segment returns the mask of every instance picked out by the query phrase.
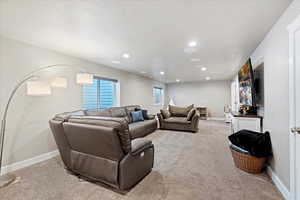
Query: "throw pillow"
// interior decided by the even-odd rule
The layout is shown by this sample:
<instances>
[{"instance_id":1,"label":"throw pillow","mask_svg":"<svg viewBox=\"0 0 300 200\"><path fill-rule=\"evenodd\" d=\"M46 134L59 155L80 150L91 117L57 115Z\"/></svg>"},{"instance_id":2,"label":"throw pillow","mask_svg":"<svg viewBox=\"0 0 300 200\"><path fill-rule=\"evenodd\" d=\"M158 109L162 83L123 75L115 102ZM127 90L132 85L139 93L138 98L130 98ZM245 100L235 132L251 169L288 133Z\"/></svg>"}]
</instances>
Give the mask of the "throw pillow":
<instances>
[{"instance_id":1,"label":"throw pillow","mask_svg":"<svg viewBox=\"0 0 300 200\"><path fill-rule=\"evenodd\" d=\"M187 117L188 114L190 110L194 108L194 105L193 104L187 107L181 107L169 105L169 110L172 116L179 117Z\"/></svg>"},{"instance_id":2,"label":"throw pillow","mask_svg":"<svg viewBox=\"0 0 300 200\"><path fill-rule=\"evenodd\" d=\"M196 112L196 108L192 108L194 109L190 110L187 116L187 121L191 121L194 116Z\"/></svg>"},{"instance_id":3,"label":"throw pillow","mask_svg":"<svg viewBox=\"0 0 300 200\"><path fill-rule=\"evenodd\" d=\"M125 106L127 114L129 119L129 123L132 123L133 121L130 113L135 111L136 108L140 108L140 106L136 105L131 105L129 106Z\"/></svg>"},{"instance_id":4,"label":"throw pillow","mask_svg":"<svg viewBox=\"0 0 300 200\"><path fill-rule=\"evenodd\" d=\"M164 119L170 118L171 117L171 113L167 110L160 110L161 113Z\"/></svg>"},{"instance_id":5,"label":"throw pillow","mask_svg":"<svg viewBox=\"0 0 300 200\"><path fill-rule=\"evenodd\" d=\"M142 111L135 111L130 113L132 118L132 120L133 122L144 121L144 120L143 116Z\"/></svg>"},{"instance_id":6,"label":"throw pillow","mask_svg":"<svg viewBox=\"0 0 300 200\"><path fill-rule=\"evenodd\" d=\"M136 108L135 111L141 111L143 116L144 120L149 120L148 111L144 109Z\"/></svg>"}]
</instances>

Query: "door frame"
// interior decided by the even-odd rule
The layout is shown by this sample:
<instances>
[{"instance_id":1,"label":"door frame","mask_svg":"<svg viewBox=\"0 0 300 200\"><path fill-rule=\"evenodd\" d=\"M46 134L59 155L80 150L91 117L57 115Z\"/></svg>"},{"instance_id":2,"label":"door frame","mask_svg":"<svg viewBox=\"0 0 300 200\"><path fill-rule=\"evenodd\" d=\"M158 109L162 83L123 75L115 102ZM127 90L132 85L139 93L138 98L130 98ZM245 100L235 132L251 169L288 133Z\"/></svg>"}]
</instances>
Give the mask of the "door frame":
<instances>
[{"instance_id":1,"label":"door frame","mask_svg":"<svg viewBox=\"0 0 300 200\"><path fill-rule=\"evenodd\" d=\"M297 175L296 166L296 136L295 134L291 132L291 128L296 126L295 125L296 116L295 113L296 101L295 86L296 76L295 69L296 71L295 62L295 34L300 28L300 14L287 28L287 29L289 33L289 61L288 59L289 65L289 117L290 117L289 121L290 131L289 129L290 162L290 194L289 199L292 200L296 200L296 199L300 194L297 194L296 175Z\"/></svg>"}]
</instances>

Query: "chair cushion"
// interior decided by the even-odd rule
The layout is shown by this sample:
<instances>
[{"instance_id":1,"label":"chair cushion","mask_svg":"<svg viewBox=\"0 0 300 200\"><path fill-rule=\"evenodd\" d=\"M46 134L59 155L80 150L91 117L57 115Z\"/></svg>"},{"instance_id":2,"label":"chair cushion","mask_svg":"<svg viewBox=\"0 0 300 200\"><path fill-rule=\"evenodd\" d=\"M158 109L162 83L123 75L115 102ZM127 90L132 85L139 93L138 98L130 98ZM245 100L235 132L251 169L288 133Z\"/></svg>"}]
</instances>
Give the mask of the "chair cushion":
<instances>
[{"instance_id":1,"label":"chair cushion","mask_svg":"<svg viewBox=\"0 0 300 200\"><path fill-rule=\"evenodd\" d=\"M167 110L160 110L161 113L164 119L166 119L170 117L171 117L171 113Z\"/></svg>"},{"instance_id":2,"label":"chair cushion","mask_svg":"<svg viewBox=\"0 0 300 200\"><path fill-rule=\"evenodd\" d=\"M130 113L132 118L132 120L133 122L144 121L144 120L143 116L142 111L135 111Z\"/></svg>"},{"instance_id":3,"label":"chair cushion","mask_svg":"<svg viewBox=\"0 0 300 200\"><path fill-rule=\"evenodd\" d=\"M164 120L164 122L169 123L181 123L188 124L192 122L190 121L188 121L186 117L171 117L169 118Z\"/></svg>"},{"instance_id":4,"label":"chair cushion","mask_svg":"<svg viewBox=\"0 0 300 200\"><path fill-rule=\"evenodd\" d=\"M171 116L178 117L187 117L188 114L190 110L194 108L194 105L193 104L187 107L181 107L169 105L169 110L171 114Z\"/></svg>"},{"instance_id":5,"label":"chair cushion","mask_svg":"<svg viewBox=\"0 0 300 200\"><path fill-rule=\"evenodd\" d=\"M157 122L154 118L153 120L147 120L138 122L130 123L129 126L129 131L132 138L132 139L136 138L143 137L156 130L157 128Z\"/></svg>"}]
</instances>

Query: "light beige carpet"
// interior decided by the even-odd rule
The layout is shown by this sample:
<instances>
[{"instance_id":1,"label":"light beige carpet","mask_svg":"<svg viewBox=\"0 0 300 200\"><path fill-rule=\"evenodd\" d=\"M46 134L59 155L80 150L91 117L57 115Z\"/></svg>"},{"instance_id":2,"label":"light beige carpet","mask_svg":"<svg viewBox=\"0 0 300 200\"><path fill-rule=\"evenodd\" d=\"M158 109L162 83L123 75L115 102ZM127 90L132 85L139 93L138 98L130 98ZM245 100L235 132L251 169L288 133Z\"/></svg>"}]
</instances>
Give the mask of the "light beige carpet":
<instances>
[{"instance_id":1,"label":"light beige carpet","mask_svg":"<svg viewBox=\"0 0 300 200\"><path fill-rule=\"evenodd\" d=\"M82 181L71 175L68 175L64 170L59 157L52 159L28 168L17 171L16 173L21 179L16 183L0 190L0 199L3 200L107 200L272 200L283 199L267 175L263 174L259 175L254 175L248 174L235 168L231 156L228 146L227 136L229 135L229 126L222 122L208 121L200 121L200 131L196 134L190 133L159 130L147 137L153 140L155 147L155 165L153 171L141 182L126 195L122 195L97 185Z\"/></svg>"}]
</instances>

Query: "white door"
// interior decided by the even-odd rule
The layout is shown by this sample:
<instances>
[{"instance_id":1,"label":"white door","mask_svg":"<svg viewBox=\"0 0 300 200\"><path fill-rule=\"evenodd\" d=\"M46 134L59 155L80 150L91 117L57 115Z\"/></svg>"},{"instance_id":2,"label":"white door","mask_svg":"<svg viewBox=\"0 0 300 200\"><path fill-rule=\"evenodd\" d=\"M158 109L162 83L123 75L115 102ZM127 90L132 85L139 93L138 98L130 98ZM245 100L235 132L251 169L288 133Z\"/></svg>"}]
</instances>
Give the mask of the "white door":
<instances>
[{"instance_id":1,"label":"white door","mask_svg":"<svg viewBox=\"0 0 300 200\"><path fill-rule=\"evenodd\" d=\"M289 33L289 47L290 51L289 56L290 73L289 71L290 89L290 123L290 172L291 170L290 179L290 191L291 195L290 199L295 200L300 200L300 16L288 27Z\"/></svg>"}]
</instances>

